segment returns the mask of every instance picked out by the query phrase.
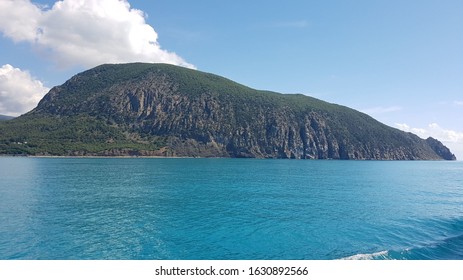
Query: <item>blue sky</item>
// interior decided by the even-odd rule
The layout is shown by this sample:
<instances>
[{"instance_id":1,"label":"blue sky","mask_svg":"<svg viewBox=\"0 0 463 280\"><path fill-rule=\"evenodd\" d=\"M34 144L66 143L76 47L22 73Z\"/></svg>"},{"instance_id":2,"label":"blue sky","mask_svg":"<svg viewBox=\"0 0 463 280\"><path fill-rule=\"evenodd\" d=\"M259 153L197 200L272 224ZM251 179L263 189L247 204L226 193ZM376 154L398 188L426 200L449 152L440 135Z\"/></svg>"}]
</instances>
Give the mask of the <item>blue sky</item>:
<instances>
[{"instance_id":1,"label":"blue sky","mask_svg":"<svg viewBox=\"0 0 463 280\"><path fill-rule=\"evenodd\" d=\"M10 75L16 70L16 80L28 78L34 83L28 86L38 92L22 109L30 108L49 88L62 83L72 75L103 62L145 61L174 63L221 75L254 88L271 90L286 93L302 93L362 111L391 126L415 133L422 137L432 136L444 142L459 158L463 158L463 9L463 1L456 0L436 1L359 1L301 1L297 0L277 1L174 1L162 0L152 1L130 0L121 2L116 0L84 0L86 7L78 8L64 5L58 11L54 1L2 0L0 6L15 3L0 9L0 71L0 75ZM3 86L0 81L0 114L22 112L8 108L26 104L23 98L8 102L13 86ZM149 40L151 45L147 47L134 40ZM128 34L126 26L130 26L138 32ZM123 53L129 46L134 49L132 53ZM34 27L34 34L25 28L29 25ZM30 20L40 16L40 23ZM32 9L30 5L41 6L38 10ZM75 11L86 8L86 13ZM64 0L66 4L77 1Z\"/></svg>"}]
</instances>

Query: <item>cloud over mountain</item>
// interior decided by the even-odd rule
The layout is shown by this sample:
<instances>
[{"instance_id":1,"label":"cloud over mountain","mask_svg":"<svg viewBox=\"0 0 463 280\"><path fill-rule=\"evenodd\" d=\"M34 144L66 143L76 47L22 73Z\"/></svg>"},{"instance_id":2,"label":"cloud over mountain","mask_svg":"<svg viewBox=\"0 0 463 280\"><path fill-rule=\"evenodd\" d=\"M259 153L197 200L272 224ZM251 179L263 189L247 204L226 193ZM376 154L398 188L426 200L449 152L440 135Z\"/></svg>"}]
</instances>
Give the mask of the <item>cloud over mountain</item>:
<instances>
[{"instance_id":1,"label":"cloud over mountain","mask_svg":"<svg viewBox=\"0 0 463 280\"><path fill-rule=\"evenodd\" d=\"M195 67L176 54L163 49L158 42L158 36L153 27L146 23L144 12L130 7L129 1L123 0L82 0L76 1L68 0L58 1L51 7L44 7L33 3L29 0L1 0L0 5L0 32L16 42L28 42L49 56L59 67L79 66L90 67L105 63L116 63L140 61L145 62L161 62L192 68Z\"/></svg>"},{"instance_id":2,"label":"cloud over mountain","mask_svg":"<svg viewBox=\"0 0 463 280\"><path fill-rule=\"evenodd\" d=\"M447 145L457 156L457 158L461 160L463 157L463 132L442 128L439 124L435 123L431 123L425 128L416 128L412 127L405 123L396 123L395 126L399 129L404 131L413 133L423 138L432 137L438 139Z\"/></svg>"},{"instance_id":3,"label":"cloud over mountain","mask_svg":"<svg viewBox=\"0 0 463 280\"><path fill-rule=\"evenodd\" d=\"M26 112L34 108L40 100L49 90L49 88L45 87L41 82L35 79L27 72L7 64L0 67L0 111L2 114L16 116Z\"/></svg>"}]
</instances>

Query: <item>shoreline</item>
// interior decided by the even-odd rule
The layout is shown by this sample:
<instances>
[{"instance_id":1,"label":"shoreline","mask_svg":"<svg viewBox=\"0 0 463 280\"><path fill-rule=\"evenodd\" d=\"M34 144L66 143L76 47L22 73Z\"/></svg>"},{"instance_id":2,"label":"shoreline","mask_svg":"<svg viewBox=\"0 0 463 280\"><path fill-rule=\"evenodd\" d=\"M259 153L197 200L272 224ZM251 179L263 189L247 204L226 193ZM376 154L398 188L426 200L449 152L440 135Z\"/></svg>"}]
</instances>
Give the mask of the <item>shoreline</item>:
<instances>
[{"instance_id":1,"label":"shoreline","mask_svg":"<svg viewBox=\"0 0 463 280\"><path fill-rule=\"evenodd\" d=\"M203 158L201 157L189 157L169 156L129 156L131 155L123 156L92 156L94 155L86 156L66 156L46 155L0 155L0 158L4 158L8 157L13 158L17 157L18 158L172 158L176 159L181 158Z\"/></svg>"},{"instance_id":2,"label":"shoreline","mask_svg":"<svg viewBox=\"0 0 463 280\"><path fill-rule=\"evenodd\" d=\"M148 159L150 158L155 159L239 159L236 157L202 157L194 156L196 157L182 156L149 156L129 155L109 156L99 155L73 156L67 155L63 156L55 155L12 155L0 154L0 158L72 158L83 158L108 159L112 158L129 159L143 158ZM439 161L448 162L460 162L463 160L428 159L420 159L416 160L408 159L329 159L331 158L323 159L316 159L312 158L308 159L275 158L261 158L256 157L252 158L239 158L240 159L250 159L273 160L290 160L313 161L367 161L390 162L408 162L421 161L435 162Z\"/></svg>"}]
</instances>

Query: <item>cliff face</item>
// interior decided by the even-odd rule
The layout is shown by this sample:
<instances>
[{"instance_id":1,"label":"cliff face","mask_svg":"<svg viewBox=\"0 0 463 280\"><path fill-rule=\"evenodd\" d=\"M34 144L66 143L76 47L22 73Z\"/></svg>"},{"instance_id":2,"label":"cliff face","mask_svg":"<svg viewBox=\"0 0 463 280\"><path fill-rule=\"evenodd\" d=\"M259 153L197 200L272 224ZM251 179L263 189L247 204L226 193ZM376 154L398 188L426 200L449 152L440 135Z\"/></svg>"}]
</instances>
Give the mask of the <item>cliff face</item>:
<instances>
[{"instance_id":1,"label":"cliff face","mask_svg":"<svg viewBox=\"0 0 463 280\"><path fill-rule=\"evenodd\" d=\"M455 155L450 152L450 150L439 141L438 140L431 137L430 137L426 139L426 141L433 151L443 159L448 160L456 160L456 159Z\"/></svg>"},{"instance_id":2,"label":"cliff face","mask_svg":"<svg viewBox=\"0 0 463 280\"><path fill-rule=\"evenodd\" d=\"M169 65L136 63L120 65L103 65L77 75L61 86L53 88L33 111L20 118L18 125L43 118L59 120L80 118L98 123L100 133L98 142L108 143L108 147L90 152L75 145L65 153L113 155L153 155L176 156L239 157L315 159L455 159L451 152L437 140L424 140L412 134L403 132L380 123L366 115L346 107L328 103L303 95L286 95L252 89L215 75ZM96 131L83 132L82 141L88 138L88 134L92 136Z\"/></svg>"}]
</instances>

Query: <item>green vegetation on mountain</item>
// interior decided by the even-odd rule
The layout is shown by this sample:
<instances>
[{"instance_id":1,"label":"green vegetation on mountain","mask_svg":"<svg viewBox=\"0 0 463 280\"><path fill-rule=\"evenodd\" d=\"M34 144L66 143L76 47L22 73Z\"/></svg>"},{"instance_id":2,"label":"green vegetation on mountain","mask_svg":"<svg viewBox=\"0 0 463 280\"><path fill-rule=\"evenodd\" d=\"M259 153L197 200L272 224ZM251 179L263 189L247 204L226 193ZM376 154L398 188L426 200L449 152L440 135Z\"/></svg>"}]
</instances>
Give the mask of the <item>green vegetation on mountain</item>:
<instances>
[{"instance_id":1,"label":"green vegetation on mountain","mask_svg":"<svg viewBox=\"0 0 463 280\"><path fill-rule=\"evenodd\" d=\"M103 65L89 70L75 76L62 85L51 89L34 110L18 118L0 123L0 154L49 155L107 155L233 157L331 159L451 159L455 158L445 146L435 139L424 140L410 133L403 132L380 123L367 115L343 106L329 103L300 94L282 94L266 91L255 90L219 76L176 66L160 64L130 63L132 64Z\"/></svg>"},{"instance_id":2,"label":"green vegetation on mountain","mask_svg":"<svg viewBox=\"0 0 463 280\"><path fill-rule=\"evenodd\" d=\"M0 154L27 155L90 155L92 154L111 155L116 151L120 150L120 155L130 154L130 152L144 148L151 150L157 150L164 146L162 139L158 137L154 137L148 138L144 141L136 141L136 136L132 136L121 131L116 127L108 125L103 121L87 115L83 115L70 117L43 116L39 118L27 115L14 121L5 122L5 125L0 126Z\"/></svg>"}]
</instances>

